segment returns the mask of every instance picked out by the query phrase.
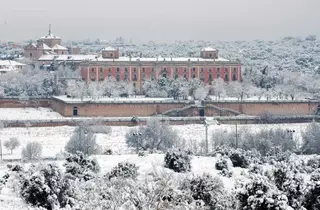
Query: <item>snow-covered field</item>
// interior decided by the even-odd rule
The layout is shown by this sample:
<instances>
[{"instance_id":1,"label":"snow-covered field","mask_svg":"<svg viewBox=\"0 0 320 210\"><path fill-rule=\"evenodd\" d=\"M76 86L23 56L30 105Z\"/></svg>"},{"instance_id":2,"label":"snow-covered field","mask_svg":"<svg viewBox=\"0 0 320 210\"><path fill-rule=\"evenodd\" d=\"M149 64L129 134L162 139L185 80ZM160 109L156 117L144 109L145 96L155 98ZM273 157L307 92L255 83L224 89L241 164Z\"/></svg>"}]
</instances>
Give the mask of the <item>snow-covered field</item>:
<instances>
[{"instance_id":1,"label":"snow-covered field","mask_svg":"<svg viewBox=\"0 0 320 210\"><path fill-rule=\"evenodd\" d=\"M114 155L98 156L96 157L98 161L101 168L100 174L104 174L108 172L115 166L120 162L127 161L135 164L139 167L138 172L139 175L138 179L142 179L148 174L154 171L171 173L174 176L187 176L192 174L197 175L202 175L204 172L213 176L217 176L219 172L215 168L216 157L201 157L193 156L191 160L191 172L183 174L176 174L168 169L164 168L164 154L151 154L144 157L140 157L137 155ZM3 188L0 194L0 210L7 210L34 209L23 202L23 200L9 188ZM231 190L234 185L235 180L234 177L241 178L241 172L248 169L234 168L232 169L234 176L230 178L219 176L223 182L226 189ZM0 176L5 169L4 164L0 164ZM59 165L62 165L62 161L55 162Z\"/></svg>"},{"instance_id":2,"label":"snow-covered field","mask_svg":"<svg viewBox=\"0 0 320 210\"><path fill-rule=\"evenodd\" d=\"M34 120L53 119L60 119L64 117L60 115L60 114L48 108L0 108L0 120Z\"/></svg>"},{"instance_id":3,"label":"snow-covered field","mask_svg":"<svg viewBox=\"0 0 320 210\"><path fill-rule=\"evenodd\" d=\"M28 141L39 141L43 146L43 157L54 157L59 153L64 150L64 146L72 135L75 128L68 126L62 126L58 127L41 127L19 128L5 128L0 131L0 139L4 141L13 137L17 137L22 145L18 149L14 150L12 156L9 150L3 149L5 159L20 158L21 148L25 146ZM100 146L101 144L102 149L112 149L115 154L129 154L130 152L125 143L125 135L133 127L121 126L112 126L112 134L97 134L97 141ZM205 140L205 126L197 124L193 124L191 125L172 125L173 129L177 131L180 138L185 140L187 146L191 147L200 143ZM296 130L293 137L299 141L301 137L301 132L303 132L308 124L271 124L269 125L238 125L238 132L246 132L250 129L250 132L255 132L261 129L280 128L285 129ZM235 125L210 125L208 128L209 147L211 144L213 131L221 130L226 132L235 131Z\"/></svg>"},{"instance_id":4,"label":"snow-covered field","mask_svg":"<svg viewBox=\"0 0 320 210\"><path fill-rule=\"evenodd\" d=\"M170 172L169 169L164 168L164 154L150 154L145 157L140 157L136 154L132 154L125 144L125 134L133 127L115 126L110 134L97 134L97 143L104 149L109 148L113 150L114 155L100 155L96 157L101 167L101 174L104 174L112 169L117 163L128 160L131 163L136 164L139 168L138 174L141 179L147 174L155 170ZM28 141L39 141L43 146L43 157L53 157L62 152L66 143L73 133L75 127L65 126L59 127L38 127L22 128L5 128L0 131L0 139L3 141L15 136L20 140L21 145L18 149L14 150L12 156L9 151L3 148L4 155L4 159L21 158L21 148L25 146ZM186 140L188 145L198 144L205 139L205 127L202 125L174 125L172 129L176 130L181 138ZM215 168L216 157L204 157L192 156L191 164L192 170L188 174L202 175L204 172L215 176L219 173ZM0 194L0 210L5 209L15 210L22 209L34 209L23 202L21 198L9 188L3 188ZM296 130L294 138L299 139L308 124L275 124L273 125L238 125L238 132L247 132L249 128L251 132L255 132L261 129L279 128ZM240 179L245 179L242 173L248 169L232 168L233 174L232 178L224 177L219 175L224 184L225 188L231 190L235 183L235 178ZM228 132L235 130L235 125L210 125L208 128L209 139L211 140L213 131L220 130ZM1 177L6 169L6 162L0 162L0 175ZM62 161L57 161L58 166L62 164ZM180 174L174 174L174 176L180 176Z\"/></svg>"}]
</instances>

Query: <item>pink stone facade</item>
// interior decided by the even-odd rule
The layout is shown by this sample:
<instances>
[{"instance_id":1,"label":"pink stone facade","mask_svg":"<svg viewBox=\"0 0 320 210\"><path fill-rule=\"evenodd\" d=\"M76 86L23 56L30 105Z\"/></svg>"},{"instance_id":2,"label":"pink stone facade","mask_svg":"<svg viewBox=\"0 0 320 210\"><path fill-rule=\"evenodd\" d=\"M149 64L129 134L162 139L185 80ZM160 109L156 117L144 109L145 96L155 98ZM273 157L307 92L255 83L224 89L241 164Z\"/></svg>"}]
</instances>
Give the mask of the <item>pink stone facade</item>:
<instances>
[{"instance_id":1,"label":"pink stone facade","mask_svg":"<svg viewBox=\"0 0 320 210\"><path fill-rule=\"evenodd\" d=\"M113 77L118 81L131 81L136 89L141 89L143 81L146 80L152 79L156 80L161 77L172 78L184 77L188 80L193 78L197 78L201 80L206 84L211 84L215 79L220 78L227 82L232 81L241 81L241 63L218 58L218 50L210 51L200 51L201 58L194 58L190 59L186 58L171 58L167 59L161 58L162 59L152 58L138 58L134 59L128 58L119 58L119 51L114 49L114 52L110 51L102 51L102 59L91 60L80 64L82 78L86 81L102 81L109 77Z\"/></svg>"}]
</instances>

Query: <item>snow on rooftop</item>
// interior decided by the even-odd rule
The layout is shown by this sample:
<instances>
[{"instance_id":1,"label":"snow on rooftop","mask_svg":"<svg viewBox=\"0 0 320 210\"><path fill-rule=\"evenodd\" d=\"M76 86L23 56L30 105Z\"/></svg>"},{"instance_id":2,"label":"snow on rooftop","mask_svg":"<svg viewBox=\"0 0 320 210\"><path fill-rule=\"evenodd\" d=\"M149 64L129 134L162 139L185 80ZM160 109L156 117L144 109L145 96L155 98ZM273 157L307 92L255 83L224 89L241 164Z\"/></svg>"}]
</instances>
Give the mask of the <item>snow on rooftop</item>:
<instances>
[{"instance_id":1,"label":"snow on rooftop","mask_svg":"<svg viewBox=\"0 0 320 210\"><path fill-rule=\"evenodd\" d=\"M210 47L206 47L208 48L204 48L200 51L216 51L218 50Z\"/></svg>"},{"instance_id":2,"label":"snow on rooftop","mask_svg":"<svg viewBox=\"0 0 320 210\"><path fill-rule=\"evenodd\" d=\"M61 38L54 35L50 33L50 34L47 35L40 38L41 39L61 39Z\"/></svg>"},{"instance_id":3,"label":"snow on rooftop","mask_svg":"<svg viewBox=\"0 0 320 210\"><path fill-rule=\"evenodd\" d=\"M66 47L56 44L51 48L54 50L68 50Z\"/></svg>"},{"instance_id":4,"label":"snow on rooftop","mask_svg":"<svg viewBox=\"0 0 320 210\"><path fill-rule=\"evenodd\" d=\"M223 58L220 57L216 59L212 59L196 58L192 57L192 58L187 57L167 58L157 57L159 58L145 58L135 57L130 59L130 57L119 57L118 59L108 58L102 58L101 56L92 54L94 55L44 55L42 56L37 60L42 61L52 61L54 58L58 61L66 61L70 60L79 61L83 61L87 60L92 61L114 61L127 62L131 61L136 62L136 61L149 62L159 62L163 61L182 62L189 62L187 61L194 62L208 62L212 61L223 62L229 62L230 60Z\"/></svg>"},{"instance_id":5,"label":"snow on rooftop","mask_svg":"<svg viewBox=\"0 0 320 210\"><path fill-rule=\"evenodd\" d=\"M106 51L116 51L116 49L110 46L108 47L107 47L103 50Z\"/></svg>"},{"instance_id":6,"label":"snow on rooftop","mask_svg":"<svg viewBox=\"0 0 320 210\"><path fill-rule=\"evenodd\" d=\"M79 98L69 98L66 96L54 96L54 98L61 100L67 103L82 103L86 102L101 103L119 103L124 102L128 103L133 102L131 103L138 102L169 102L176 101L172 98L149 98L139 97L135 98L131 97L125 98L112 98L104 97L95 100L91 98L85 98L82 100Z\"/></svg>"},{"instance_id":7,"label":"snow on rooftop","mask_svg":"<svg viewBox=\"0 0 320 210\"><path fill-rule=\"evenodd\" d=\"M0 60L0 66L23 66L26 65L12 60Z\"/></svg>"}]
</instances>

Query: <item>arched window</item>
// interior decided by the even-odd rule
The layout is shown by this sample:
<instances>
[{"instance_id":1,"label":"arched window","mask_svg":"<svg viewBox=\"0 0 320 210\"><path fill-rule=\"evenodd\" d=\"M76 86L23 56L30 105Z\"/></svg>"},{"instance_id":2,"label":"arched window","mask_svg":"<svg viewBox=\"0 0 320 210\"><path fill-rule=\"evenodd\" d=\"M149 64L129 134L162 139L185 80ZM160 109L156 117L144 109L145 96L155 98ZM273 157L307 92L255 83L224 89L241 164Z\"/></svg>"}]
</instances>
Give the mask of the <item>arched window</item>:
<instances>
[{"instance_id":1,"label":"arched window","mask_svg":"<svg viewBox=\"0 0 320 210\"><path fill-rule=\"evenodd\" d=\"M75 105L75 107L73 107L73 116L78 116L78 109Z\"/></svg>"}]
</instances>

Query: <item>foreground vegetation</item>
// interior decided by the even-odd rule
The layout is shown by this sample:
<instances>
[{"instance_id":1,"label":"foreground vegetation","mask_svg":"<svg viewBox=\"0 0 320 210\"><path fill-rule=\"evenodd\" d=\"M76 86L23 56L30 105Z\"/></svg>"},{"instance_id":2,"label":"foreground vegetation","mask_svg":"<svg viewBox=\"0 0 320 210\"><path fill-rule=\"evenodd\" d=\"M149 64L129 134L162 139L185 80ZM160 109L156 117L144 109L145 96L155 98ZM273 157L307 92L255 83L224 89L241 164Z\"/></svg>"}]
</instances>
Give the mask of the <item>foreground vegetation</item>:
<instances>
[{"instance_id":1,"label":"foreground vegetation","mask_svg":"<svg viewBox=\"0 0 320 210\"><path fill-rule=\"evenodd\" d=\"M319 154L319 136L320 126L316 123L310 124L303 135L303 142L297 142L284 130L262 130L258 132L252 133L239 130L239 136L235 139L233 133L215 133L214 137L216 143L213 152L195 154L190 150L186 151L180 138L167 123L151 119L146 126L131 130L127 135L127 144L135 150L138 144L138 155L143 159L155 158L155 153L161 153L162 162L156 162L160 167L154 167L153 170L142 173L139 167L147 167L142 164L137 165L129 159L125 161L120 161L107 171L100 167L98 160L103 156L94 156L94 154L112 155L112 148L106 151L99 150L94 133L99 132L112 132L112 130L102 126L94 126L84 123L79 125L74 134L66 145L66 153L62 161L55 162L35 162L26 165L8 164L4 174L0 179L0 189L11 190L29 205L49 209L63 208L68 209L172 209L244 209L252 210L274 209L319 209L319 177L320 157L312 154ZM210 161L205 163L207 167L213 167L215 172L208 174L201 174L193 168L192 161L200 155L210 157ZM28 149L28 154L32 153L33 149ZM308 155L299 155L301 152ZM231 186L225 185L231 182Z\"/></svg>"}]
</instances>

